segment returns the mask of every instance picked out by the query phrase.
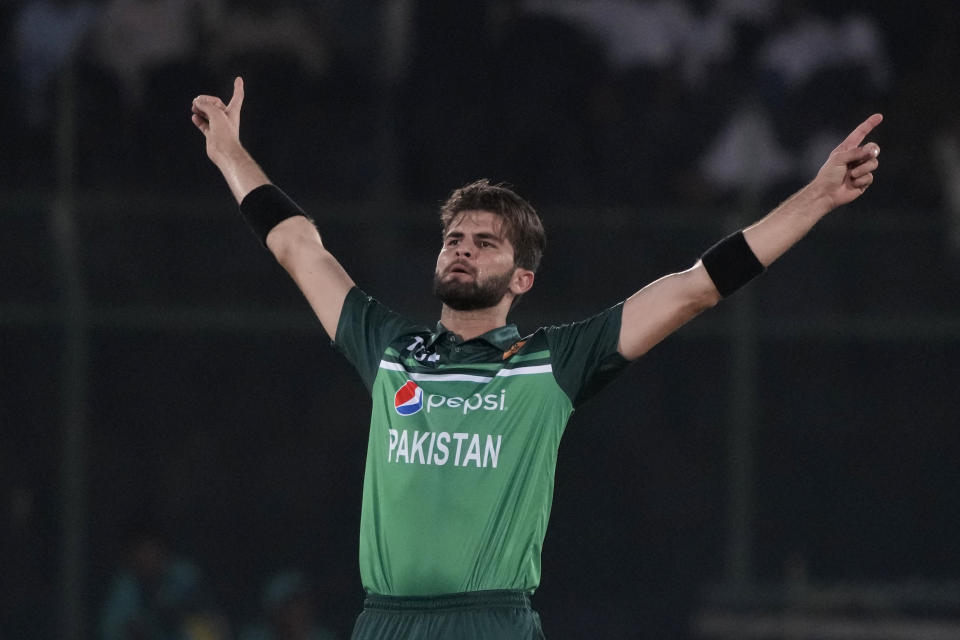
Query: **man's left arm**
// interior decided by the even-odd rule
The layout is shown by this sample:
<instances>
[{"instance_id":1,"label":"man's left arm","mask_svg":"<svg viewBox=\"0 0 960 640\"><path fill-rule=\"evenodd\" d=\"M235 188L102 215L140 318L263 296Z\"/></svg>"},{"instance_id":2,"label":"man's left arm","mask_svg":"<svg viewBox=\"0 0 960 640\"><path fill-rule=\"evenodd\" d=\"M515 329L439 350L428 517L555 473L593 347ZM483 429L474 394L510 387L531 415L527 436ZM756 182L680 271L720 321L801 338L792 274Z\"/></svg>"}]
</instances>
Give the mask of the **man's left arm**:
<instances>
[{"instance_id":1,"label":"man's left arm","mask_svg":"<svg viewBox=\"0 0 960 640\"><path fill-rule=\"evenodd\" d=\"M767 267L803 237L821 218L834 209L859 197L873 181L873 172L878 166L879 147L873 142L861 146L864 139L882 121L882 116L876 113L862 123L833 151L812 182L796 193L759 221L719 245L720 250L708 252L705 256L713 256L706 267L702 259L688 270L668 275L655 281L628 298L624 304L618 350L627 359L638 358L698 314L715 305L750 273L750 265L743 266L745 261L753 261L758 269ZM717 281L723 279L719 289Z\"/></svg>"}]
</instances>

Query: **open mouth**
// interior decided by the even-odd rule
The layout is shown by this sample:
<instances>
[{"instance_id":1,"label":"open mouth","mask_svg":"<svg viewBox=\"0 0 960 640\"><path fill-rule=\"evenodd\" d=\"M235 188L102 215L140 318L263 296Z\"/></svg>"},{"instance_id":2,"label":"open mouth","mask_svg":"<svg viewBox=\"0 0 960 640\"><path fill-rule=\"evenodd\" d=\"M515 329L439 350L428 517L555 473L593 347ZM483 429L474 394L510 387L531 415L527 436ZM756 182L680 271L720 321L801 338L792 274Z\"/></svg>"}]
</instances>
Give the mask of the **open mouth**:
<instances>
[{"instance_id":1,"label":"open mouth","mask_svg":"<svg viewBox=\"0 0 960 640\"><path fill-rule=\"evenodd\" d=\"M457 264L450 267L447 272L449 274L454 273L458 273L470 275L473 275L473 271L464 265Z\"/></svg>"}]
</instances>

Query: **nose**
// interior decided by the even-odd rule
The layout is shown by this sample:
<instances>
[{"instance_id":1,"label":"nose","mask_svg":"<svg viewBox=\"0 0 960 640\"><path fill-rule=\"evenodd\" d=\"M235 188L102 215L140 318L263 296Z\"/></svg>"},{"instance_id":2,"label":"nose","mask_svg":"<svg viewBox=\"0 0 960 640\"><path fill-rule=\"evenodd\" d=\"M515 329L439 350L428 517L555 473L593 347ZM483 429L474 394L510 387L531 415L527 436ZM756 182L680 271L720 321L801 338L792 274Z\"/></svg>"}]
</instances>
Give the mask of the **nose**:
<instances>
[{"instance_id":1,"label":"nose","mask_svg":"<svg viewBox=\"0 0 960 640\"><path fill-rule=\"evenodd\" d=\"M464 243L462 243L457 245L456 254L459 258L461 256L467 258L471 256L471 248Z\"/></svg>"}]
</instances>

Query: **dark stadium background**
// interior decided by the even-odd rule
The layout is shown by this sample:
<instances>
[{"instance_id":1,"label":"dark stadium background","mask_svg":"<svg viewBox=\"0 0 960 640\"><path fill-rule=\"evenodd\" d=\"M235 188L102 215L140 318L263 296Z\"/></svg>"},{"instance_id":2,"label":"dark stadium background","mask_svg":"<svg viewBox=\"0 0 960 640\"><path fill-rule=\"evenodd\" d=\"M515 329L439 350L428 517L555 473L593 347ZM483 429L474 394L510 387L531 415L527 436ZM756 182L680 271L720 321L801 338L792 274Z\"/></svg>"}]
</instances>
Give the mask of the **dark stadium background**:
<instances>
[{"instance_id":1,"label":"dark stadium background","mask_svg":"<svg viewBox=\"0 0 960 640\"><path fill-rule=\"evenodd\" d=\"M452 188L478 177L509 181L538 207L548 228L548 250L535 288L513 314L521 331L583 317L622 299L659 275L684 268L721 235L757 218L813 176L804 168L767 177L758 157L755 178L733 186L711 182L700 167L710 145L744 105L767 114L784 158L800 158L814 129L844 134L872 112L882 112L880 170L866 197L830 217L756 283L662 343L574 416L561 447L552 519L543 554L543 581L534 599L549 638L960 638L960 108L957 97L959 10L955 2L762 2L784 15L731 30L735 46L691 86L682 79L682 56L660 64L612 65L599 37L533 2L225 2L225 13L204 19L209 4L191 3L189 42L176 54L124 68L110 20L130 20L148 40L150 14L165 2L10 2L0 4L0 294L0 638L97 638L108 592L134 536L149 530L200 570L205 606L233 638L260 616L263 584L278 571L295 566L313 583L317 618L345 639L362 604L356 554L369 402L359 378L331 346L294 286L246 228L189 119L190 100L200 92L227 96L234 74L247 80L241 137L271 177L314 215L328 245L366 292L426 323L435 323L439 308L428 290L439 238L437 206ZM854 14L875 30L881 56L823 68L797 88L755 62L760 50L802 14L834 26ZM280 27L260 38L231 25L238 15ZM685 2L692 15L708 16L724 2Z\"/></svg>"}]
</instances>

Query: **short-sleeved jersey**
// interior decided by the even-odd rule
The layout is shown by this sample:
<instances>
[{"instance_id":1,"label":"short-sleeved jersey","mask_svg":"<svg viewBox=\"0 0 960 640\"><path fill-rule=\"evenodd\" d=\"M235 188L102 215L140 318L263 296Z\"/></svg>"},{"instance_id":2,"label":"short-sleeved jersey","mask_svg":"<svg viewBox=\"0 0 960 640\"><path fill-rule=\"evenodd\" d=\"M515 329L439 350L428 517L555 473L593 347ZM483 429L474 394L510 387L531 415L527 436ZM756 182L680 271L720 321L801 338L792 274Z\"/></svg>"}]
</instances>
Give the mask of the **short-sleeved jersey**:
<instances>
[{"instance_id":1,"label":"short-sleeved jersey","mask_svg":"<svg viewBox=\"0 0 960 640\"><path fill-rule=\"evenodd\" d=\"M562 433L574 408L617 374L627 362L617 351L622 304L582 322L542 328L522 339L514 325L507 325L465 342L439 324L434 331L412 322L354 288L347 294L334 342L360 373L373 398L364 482L360 534L360 569L365 590L381 595L414 596L500 589L532 591L539 585L541 550L551 510L557 454Z\"/></svg>"}]
</instances>

